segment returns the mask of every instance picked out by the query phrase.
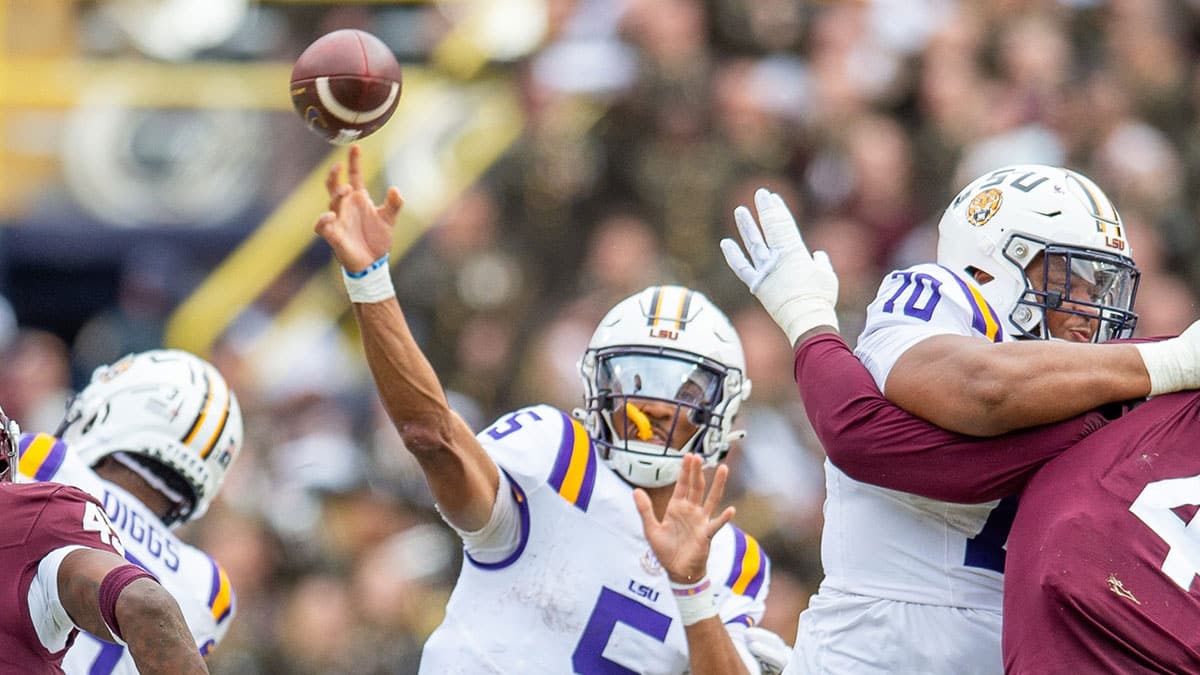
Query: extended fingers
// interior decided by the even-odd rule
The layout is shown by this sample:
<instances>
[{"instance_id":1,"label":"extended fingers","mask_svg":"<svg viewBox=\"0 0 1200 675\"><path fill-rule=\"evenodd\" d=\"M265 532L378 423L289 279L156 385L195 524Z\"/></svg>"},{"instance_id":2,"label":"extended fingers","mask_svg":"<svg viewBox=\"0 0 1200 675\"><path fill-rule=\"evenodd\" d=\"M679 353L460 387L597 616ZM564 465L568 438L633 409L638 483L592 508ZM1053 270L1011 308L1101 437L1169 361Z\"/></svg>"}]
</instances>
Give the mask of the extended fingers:
<instances>
[{"instance_id":1,"label":"extended fingers","mask_svg":"<svg viewBox=\"0 0 1200 675\"><path fill-rule=\"evenodd\" d=\"M330 211L337 211L342 200L350 190L348 186L340 183L340 177L343 166L341 162L333 164L327 173L325 180L325 185L329 198L328 207Z\"/></svg>"},{"instance_id":2,"label":"extended fingers","mask_svg":"<svg viewBox=\"0 0 1200 675\"><path fill-rule=\"evenodd\" d=\"M768 248L759 227L749 209L744 206L738 206L734 211L734 218L741 238L750 256L751 260L757 263L764 259L768 254Z\"/></svg>"},{"instance_id":3,"label":"extended fingers","mask_svg":"<svg viewBox=\"0 0 1200 675\"><path fill-rule=\"evenodd\" d=\"M651 501L647 493L642 488L636 488L633 492L634 502L643 524L644 531L649 532L651 528L657 525L657 520L654 514Z\"/></svg>"},{"instance_id":4,"label":"extended fingers","mask_svg":"<svg viewBox=\"0 0 1200 675\"><path fill-rule=\"evenodd\" d=\"M807 251L796 224L794 217L780 196L761 187L755 194L755 202L764 237L768 246L775 249L791 249L797 246Z\"/></svg>"},{"instance_id":5,"label":"extended fingers","mask_svg":"<svg viewBox=\"0 0 1200 675\"><path fill-rule=\"evenodd\" d=\"M729 506L716 518L709 521L705 529L705 534L711 540L721 528L732 520L736 514L736 510L734 506Z\"/></svg>"},{"instance_id":6,"label":"extended fingers","mask_svg":"<svg viewBox=\"0 0 1200 675\"><path fill-rule=\"evenodd\" d=\"M314 232L321 236L325 236L326 233L336 221L337 217L335 212L327 211L319 216L314 226Z\"/></svg>"},{"instance_id":7,"label":"extended fingers","mask_svg":"<svg viewBox=\"0 0 1200 675\"><path fill-rule=\"evenodd\" d=\"M722 499L728 476L728 467L722 464L718 466L714 474L711 486L705 499L703 507L705 514L715 513Z\"/></svg>"},{"instance_id":8,"label":"extended fingers","mask_svg":"<svg viewBox=\"0 0 1200 675\"><path fill-rule=\"evenodd\" d=\"M344 198L352 192L349 186L342 184L344 185L339 185L331 192L331 196L328 207L332 211L337 211Z\"/></svg>"},{"instance_id":9,"label":"extended fingers","mask_svg":"<svg viewBox=\"0 0 1200 675\"><path fill-rule=\"evenodd\" d=\"M404 202L397 187L391 186L386 193L384 203L378 210L380 217L390 224L394 223L400 211L403 206Z\"/></svg>"},{"instance_id":10,"label":"extended fingers","mask_svg":"<svg viewBox=\"0 0 1200 675\"><path fill-rule=\"evenodd\" d=\"M331 200L335 198L338 190L340 175L343 167L342 163L338 162L331 165L326 175L325 184L328 194Z\"/></svg>"},{"instance_id":11,"label":"extended fingers","mask_svg":"<svg viewBox=\"0 0 1200 675\"><path fill-rule=\"evenodd\" d=\"M361 162L361 148L357 145L351 145L349 149L348 171L349 183L352 189L356 191L365 189L365 185Z\"/></svg>"},{"instance_id":12,"label":"extended fingers","mask_svg":"<svg viewBox=\"0 0 1200 675\"><path fill-rule=\"evenodd\" d=\"M755 270L737 243L730 239L726 238L720 241L720 247L728 266L744 284L754 290L756 276Z\"/></svg>"},{"instance_id":13,"label":"extended fingers","mask_svg":"<svg viewBox=\"0 0 1200 675\"><path fill-rule=\"evenodd\" d=\"M690 454L685 457L685 468L690 469L688 476L690 487L690 492L689 496L692 503L697 505L701 504L704 496L705 482L702 467L702 463L699 457L693 454Z\"/></svg>"}]
</instances>

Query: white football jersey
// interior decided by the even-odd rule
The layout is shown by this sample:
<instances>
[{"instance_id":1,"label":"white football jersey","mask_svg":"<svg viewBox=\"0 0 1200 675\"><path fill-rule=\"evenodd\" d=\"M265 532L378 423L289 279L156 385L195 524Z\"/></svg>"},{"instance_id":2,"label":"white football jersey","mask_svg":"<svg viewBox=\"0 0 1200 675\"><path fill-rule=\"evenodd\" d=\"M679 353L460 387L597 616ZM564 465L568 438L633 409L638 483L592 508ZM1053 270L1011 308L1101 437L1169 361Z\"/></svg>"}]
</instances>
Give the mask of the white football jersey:
<instances>
[{"instance_id":1,"label":"white football jersey","mask_svg":"<svg viewBox=\"0 0 1200 675\"><path fill-rule=\"evenodd\" d=\"M183 542L166 527L156 515L121 487L103 479L69 450L64 442L48 434L24 434L21 440L20 473L29 479L62 483L78 487L101 501L109 518L125 546L125 559L151 572L176 600L202 654L207 654L225 635L235 612L235 598L227 574L213 559L199 549ZM64 660L63 668L66 673L87 675L134 674L138 672L131 658L123 647L97 639L81 631Z\"/></svg>"},{"instance_id":2,"label":"white football jersey","mask_svg":"<svg viewBox=\"0 0 1200 675\"><path fill-rule=\"evenodd\" d=\"M528 407L506 416L477 436L507 478L520 515L520 541L508 558L488 565L466 557L446 611L446 618L424 645L421 673L477 675L485 673L682 673L689 669L685 633L667 578L648 545L632 496L632 489L602 462L581 423L551 406ZM713 538L708 564L722 622L732 627L752 625L762 619L769 583L769 561L755 539L728 523Z\"/></svg>"},{"instance_id":3,"label":"white football jersey","mask_svg":"<svg viewBox=\"0 0 1200 675\"><path fill-rule=\"evenodd\" d=\"M823 652L825 664L836 662L832 653L878 653L879 639L903 643L939 644L940 654L966 654L963 662L905 662L902 648L895 651L900 659L873 669L860 663L857 672L975 673L1000 671L999 630L1005 545L1016 507L1015 497L971 506L945 503L856 481L826 460L825 521L821 549L825 575L820 592L800 621L829 623L800 630L794 663ZM925 338L941 334L968 335L998 343L1006 338L1000 316L989 306L973 281L935 264L922 264L889 274L867 312L866 324L855 351L882 390L890 370L903 352ZM902 626L904 613L878 609L876 619L835 628L826 617L838 616L837 607L863 601L864 597L951 608L933 643L929 634L915 635L916 624ZM979 641L982 633L989 643L959 651L955 640ZM954 629L955 622L971 620L970 610L982 610L978 624ZM870 634L871 646L859 650L854 633ZM829 648L829 641L849 640L847 649ZM841 616L851 616L848 606Z\"/></svg>"}]
</instances>

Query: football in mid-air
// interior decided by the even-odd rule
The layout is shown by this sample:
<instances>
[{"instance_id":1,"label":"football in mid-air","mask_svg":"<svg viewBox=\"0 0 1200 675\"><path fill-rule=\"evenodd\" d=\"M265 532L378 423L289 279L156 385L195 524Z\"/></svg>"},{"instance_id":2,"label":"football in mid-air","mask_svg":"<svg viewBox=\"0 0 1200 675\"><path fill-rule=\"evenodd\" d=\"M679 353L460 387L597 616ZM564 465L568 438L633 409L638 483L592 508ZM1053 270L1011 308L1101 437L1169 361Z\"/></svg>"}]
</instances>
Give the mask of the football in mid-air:
<instances>
[{"instance_id":1,"label":"football in mid-air","mask_svg":"<svg viewBox=\"0 0 1200 675\"><path fill-rule=\"evenodd\" d=\"M331 143L346 144L362 139L381 128L395 111L401 92L401 67L389 47L377 37L361 30L344 29L331 32L314 41L298 58L292 70L290 88L294 107L310 129Z\"/></svg>"}]
</instances>

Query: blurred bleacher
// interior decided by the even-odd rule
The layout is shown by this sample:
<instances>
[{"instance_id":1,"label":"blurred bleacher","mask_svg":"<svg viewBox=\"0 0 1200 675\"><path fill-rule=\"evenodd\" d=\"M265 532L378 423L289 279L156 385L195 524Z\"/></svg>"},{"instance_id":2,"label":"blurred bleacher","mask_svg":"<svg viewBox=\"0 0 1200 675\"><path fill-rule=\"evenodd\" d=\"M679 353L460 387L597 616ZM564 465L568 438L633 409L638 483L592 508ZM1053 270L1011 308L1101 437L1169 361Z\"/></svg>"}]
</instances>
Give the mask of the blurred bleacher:
<instances>
[{"instance_id":1,"label":"blurred bleacher","mask_svg":"<svg viewBox=\"0 0 1200 675\"><path fill-rule=\"evenodd\" d=\"M731 458L740 520L776 561L767 625L791 641L797 614L820 578L821 454L791 385L789 345L721 261L716 241L733 233L732 210L762 184L786 195L812 248L828 250L840 277L842 329L852 340L884 271L931 258L939 212L965 181L991 167L1024 160L1068 165L1094 178L1120 207L1143 277L1138 303L1141 335L1176 333L1199 316L1200 191L1200 2L1193 0L459 0L348 3L301 0L0 0L0 291L1 405L28 429L52 430L65 399L95 366L126 352L165 345L188 348L213 360L241 396L248 442L218 504L186 534L225 564L238 593L239 618L211 661L215 673L414 673L421 642L437 622L460 559L458 542L434 514L420 474L376 402L329 253L310 228L325 203L321 175L340 152L304 129L286 94L291 62L317 36L344 26L372 31L391 46L405 67L405 90L393 121L364 143L373 190L396 183L407 200L393 265L400 303L460 411L478 428L512 407L543 401L569 408L579 403L578 358L597 318L615 301L652 282L683 282L703 290L734 317L746 346L755 392L742 421L751 434Z\"/></svg>"}]
</instances>

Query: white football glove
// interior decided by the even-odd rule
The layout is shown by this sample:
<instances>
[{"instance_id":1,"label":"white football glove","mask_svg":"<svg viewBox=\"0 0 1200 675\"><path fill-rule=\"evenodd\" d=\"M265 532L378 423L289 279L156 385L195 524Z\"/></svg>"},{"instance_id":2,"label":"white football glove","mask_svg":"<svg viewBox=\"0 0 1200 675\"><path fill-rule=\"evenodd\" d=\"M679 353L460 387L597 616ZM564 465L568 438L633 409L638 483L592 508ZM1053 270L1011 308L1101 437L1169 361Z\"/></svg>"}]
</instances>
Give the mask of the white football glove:
<instances>
[{"instance_id":1,"label":"white football glove","mask_svg":"<svg viewBox=\"0 0 1200 675\"><path fill-rule=\"evenodd\" d=\"M756 297L786 334L791 344L795 344L800 335L815 327L825 325L838 329L838 320L835 311L839 282L824 251L810 253L800 235L794 218L780 196L760 187L755 194L755 203L761 225L761 232L748 208L739 205L733 213L742 240L750 256L749 261L736 242L727 238L720 242L727 264Z\"/></svg>"},{"instance_id":2,"label":"white football glove","mask_svg":"<svg viewBox=\"0 0 1200 675\"><path fill-rule=\"evenodd\" d=\"M777 675L785 669L792 653L792 647L786 644L783 639L771 631L757 627L748 627L744 633L747 648L758 662L763 675Z\"/></svg>"},{"instance_id":3,"label":"white football glove","mask_svg":"<svg viewBox=\"0 0 1200 675\"><path fill-rule=\"evenodd\" d=\"M1157 342L1136 344L1150 378L1151 384L1150 396L1185 390L1200 389L1200 321L1196 321L1177 337Z\"/></svg>"}]
</instances>

